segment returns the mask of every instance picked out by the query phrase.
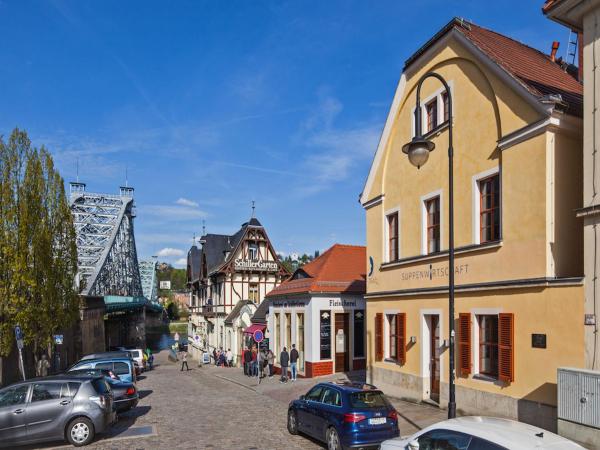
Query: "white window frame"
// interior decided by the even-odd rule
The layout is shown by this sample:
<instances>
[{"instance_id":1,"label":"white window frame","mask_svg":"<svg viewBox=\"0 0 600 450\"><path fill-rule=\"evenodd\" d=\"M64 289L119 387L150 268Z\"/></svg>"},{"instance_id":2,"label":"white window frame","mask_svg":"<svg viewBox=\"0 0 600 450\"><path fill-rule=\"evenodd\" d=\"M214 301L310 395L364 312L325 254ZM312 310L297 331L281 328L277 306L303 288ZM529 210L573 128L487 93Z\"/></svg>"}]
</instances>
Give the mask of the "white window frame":
<instances>
[{"instance_id":1,"label":"white window frame","mask_svg":"<svg viewBox=\"0 0 600 450\"><path fill-rule=\"evenodd\" d=\"M421 115L422 133L425 134L433 130L425 130L426 120L427 119L425 106L435 98L437 98L437 119L439 123L436 124L436 127L441 124L440 120L443 120L444 115L442 94L446 89L442 86L425 98L421 99ZM411 137L415 137L415 130L416 126L414 118L415 118L415 114L416 106L413 106L411 110ZM454 99L454 85L453 80L448 80L448 85L450 90L451 98ZM454 102L452 105L453 109L453 116L456 116L456 110Z\"/></svg>"},{"instance_id":2,"label":"white window frame","mask_svg":"<svg viewBox=\"0 0 600 450\"><path fill-rule=\"evenodd\" d=\"M389 216L395 213L399 214L398 215L398 230L397 249L398 259L402 258L401 257L401 251L400 253L401 245L400 246L401 238L401 214L400 207L398 206L384 212L383 229L384 242L383 243L383 256L382 261L387 262L393 262L390 260L389 243L389 224L388 220Z\"/></svg>"},{"instance_id":3,"label":"white window frame","mask_svg":"<svg viewBox=\"0 0 600 450\"><path fill-rule=\"evenodd\" d=\"M437 190L429 193L421 197L421 255L428 255L427 236L427 215L426 202L436 197L439 197L440 209L440 252L444 250L443 239L444 225L443 192L441 188Z\"/></svg>"},{"instance_id":4,"label":"white window frame","mask_svg":"<svg viewBox=\"0 0 600 450\"><path fill-rule=\"evenodd\" d=\"M480 330L478 316L485 315L498 315L504 311L500 308L479 308L475 309L471 309L471 321L472 359L473 375L480 375L479 370L479 349L480 341L479 343ZM487 377L487 375L480 374L483 376Z\"/></svg>"},{"instance_id":5,"label":"white window frame","mask_svg":"<svg viewBox=\"0 0 600 450\"><path fill-rule=\"evenodd\" d=\"M473 213L472 222L472 234L473 244L477 245L481 244L480 233L480 195L481 195L479 182L484 179L495 175L499 175L500 167L496 166L497 167L478 173L472 177L472 209ZM500 182L500 236L502 236L502 187Z\"/></svg>"}]
</instances>

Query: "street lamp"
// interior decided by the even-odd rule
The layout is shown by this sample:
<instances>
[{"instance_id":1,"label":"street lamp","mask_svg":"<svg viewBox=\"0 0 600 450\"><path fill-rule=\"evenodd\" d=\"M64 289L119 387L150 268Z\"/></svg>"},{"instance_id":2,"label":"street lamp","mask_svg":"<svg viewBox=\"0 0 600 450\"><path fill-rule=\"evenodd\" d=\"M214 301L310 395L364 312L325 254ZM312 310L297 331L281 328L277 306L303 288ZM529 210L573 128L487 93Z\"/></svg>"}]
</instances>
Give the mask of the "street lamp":
<instances>
[{"instance_id":1,"label":"street lamp","mask_svg":"<svg viewBox=\"0 0 600 450\"><path fill-rule=\"evenodd\" d=\"M429 153L435 149L435 144L422 136L420 97L421 84L428 78L436 78L441 82L445 89L448 101L448 136L449 140L448 149L449 171L449 334L450 338L449 355L450 362L449 366L449 389L448 418L456 418L455 385L455 342L454 319L454 211L453 172L453 145L452 100L450 88L444 78L435 72L428 72L421 77L417 85L416 102L415 135L411 141L402 147L402 151L407 154L410 162L418 168L424 165L429 157Z\"/></svg>"}]
</instances>

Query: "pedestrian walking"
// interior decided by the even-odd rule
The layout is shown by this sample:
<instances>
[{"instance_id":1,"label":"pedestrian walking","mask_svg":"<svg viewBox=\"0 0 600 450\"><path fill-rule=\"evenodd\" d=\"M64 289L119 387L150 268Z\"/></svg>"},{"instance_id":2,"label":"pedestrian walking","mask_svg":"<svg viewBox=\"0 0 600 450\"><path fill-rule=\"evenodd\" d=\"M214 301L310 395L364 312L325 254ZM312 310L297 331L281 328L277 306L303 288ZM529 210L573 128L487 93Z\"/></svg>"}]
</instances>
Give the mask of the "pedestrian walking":
<instances>
[{"instance_id":1,"label":"pedestrian walking","mask_svg":"<svg viewBox=\"0 0 600 450\"><path fill-rule=\"evenodd\" d=\"M274 361L275 357L273 352L270 348L267 353L267 361L269 368L269 378L272 378L274 375Z\"/></svg>"},{"instance_id":2,"label":"pedestrian walking","mask_svg":"<svg viewBox=\"0 0 600 450\"><path fill-rule=\"evenodd\" d=\"M295 344L292 344L292 349L290 353L290 358L291 378L291 382L295 382L297 378L297 362L299 358L299 353L295 347Z\"/></svg>"},{"instance_id":3,"label":"pedestrian walking","mask_svg":"<svg viewBox=\"0 0 600 450\"><path fill-rule=\"evenodd\" d=\"M231 350L232 349L228 349L226 354L226 358L228 367L233 367L233 354Z\"/></svg>"},{"instance_id":4,"label":"pedestrian walking","mask_svg":"<svg viewBox=\"0 0 600 450\"><path fill-rule=\"evenodd\" d=\"M287 351L286 347L283 347L283 350L280 355L281 374L280 382L283 383L288 381L287 372L287 370L289 362L289 355Z\"/></svg>"},{"instance_id":5,"label":"pedestrian walking","mask_svg":"<svg viewBox=\"0 0 600 450\"><path fill-rule=\"evenodd\" d=\"M50 364L47 358L47 354L43 354L37 364L36 371L36 375L40 377L44 377L48 375L48 369L50 368Z\"/></svg>"},{"instance_id":6,"label":"pedestrian walking","mask_svg":"<svg viewBox=\"0 0 600 450\"><path fill-rule=\"evenodd\" d=\"M181 352L181 359L182 363L180 372L181 370L182 372L185 364L186 370L187 371L189 371L190 370L188 365L187 358L187 350L186 352L185 350Z\"/></svg>"},{"instance_id":7,"label":"pedestrian walking","mask_svg":"<svg viewBox=\"0 0 600 450\"><path fill-rule=\"evenodd\" d=\"M257 351L255 347L253 347L252 351L252 355L251 372L253 377L258 375L258 371L257 356L258 355Z\"/></svg>"}]
</instances>

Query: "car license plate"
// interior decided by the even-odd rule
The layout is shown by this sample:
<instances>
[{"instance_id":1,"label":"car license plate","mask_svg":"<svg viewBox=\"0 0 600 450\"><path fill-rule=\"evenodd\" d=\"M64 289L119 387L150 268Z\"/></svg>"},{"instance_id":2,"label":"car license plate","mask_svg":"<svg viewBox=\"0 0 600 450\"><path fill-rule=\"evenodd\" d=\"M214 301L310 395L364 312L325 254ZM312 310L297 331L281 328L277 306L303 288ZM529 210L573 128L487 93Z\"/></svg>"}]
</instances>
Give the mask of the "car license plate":
<instances>
[{"instance_id":1,"label":"car license plate","mask_svg":"<svg viewBox=\"0 0 600 450\"><path fill-rule=\"evenodd\" d=\"M376 425L385 424L386 422L386 418L384 417L380 417L376 418L370 418L369 420L369 424L372 425Z\"/></svg>"}]
</instances>

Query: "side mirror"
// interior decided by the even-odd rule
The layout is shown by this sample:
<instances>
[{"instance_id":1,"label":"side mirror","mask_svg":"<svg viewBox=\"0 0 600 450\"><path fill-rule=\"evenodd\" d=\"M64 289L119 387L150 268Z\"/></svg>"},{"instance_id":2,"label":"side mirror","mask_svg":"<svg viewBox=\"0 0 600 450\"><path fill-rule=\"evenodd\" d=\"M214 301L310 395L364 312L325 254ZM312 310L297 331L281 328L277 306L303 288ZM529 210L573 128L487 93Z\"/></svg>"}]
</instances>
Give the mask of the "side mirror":
<instances>
[{"instance_id":1,"label":"side mirror","mask_svg":"<svg viewBox=\"0 0 600 450\"><path fill-rule=\"evenodd\" d=\"M419 450L419 443L416 439L414 440L409 442L408 447L409 450Z\"/></svg>"}]
</instances>

